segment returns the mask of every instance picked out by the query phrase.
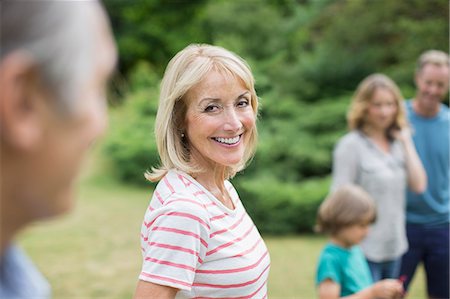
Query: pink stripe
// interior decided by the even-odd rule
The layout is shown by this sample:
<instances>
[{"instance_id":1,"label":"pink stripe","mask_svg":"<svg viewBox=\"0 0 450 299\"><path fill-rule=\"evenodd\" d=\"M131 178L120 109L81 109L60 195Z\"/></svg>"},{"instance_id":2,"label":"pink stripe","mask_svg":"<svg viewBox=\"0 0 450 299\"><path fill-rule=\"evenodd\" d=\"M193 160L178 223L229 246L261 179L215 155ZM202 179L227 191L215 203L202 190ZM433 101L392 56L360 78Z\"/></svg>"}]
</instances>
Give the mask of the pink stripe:
<instances>
[{"instance_id":1,"label":"pink stripe","mask_svg":"<svg viewBox=\"0 0 450 299\"><path fill-rule=\"evenodd\" d=\"M204 191L200 190L193 193L193 195L197 197L200 195L206 195L206 193ZM217 206L217 204L215 202L211 201L208 203L204 205L207 206ZM208 197L207 196L208 200L212 200Z\"/></svg>"},{"instance_id":2,"label":"pink stripe","mask_svg":"<svg viewBox=\"0 0 450 299\"><path fill-rule=\"evenodd\" d=\"M175 216L189 218L194 220L201 224L209 230L210 228L209 224L207 223L202 219L194 215L188 213L180 212L168 212L170 213L163 214L161 215Z\"/></svg>"},{"instance_id":3,"label":"pink stripe","mask_svg":"<svg viewBox=\"0 0 450 299\"><path fill-rule=\"evenodd\" d=\"M167 178L167 176L165 176L163 180L166 185L171 192L171 193L175 193L173 186L171 185Z\"/></svg>"},{"instance_id":4,"label":"pink stripe","mask_svg":"<svg viewBox=\"0 0 450 299\"><path fill-rule=\"evenodd\" d=\"M210 251L206 253L207 256L213 254L222 249L230 246L240 241L250 234L254 227L253 224L250 228L244 235L229 242L221 245Z\"/></svg>"},{"instance_id":5,"label":"pink stripe","mask_svg":"<svg viewBox=\"0 0 450 299\"><path fill-rule=\"evenodd\" d=\"M205 192L201 190L199 191L197 191L192 194L197 197L199 195L205 195Z\"/></svg>"},{"instance_id":6,"label":"pink stripe","mask_svg":"<svg viewBox=\"0 0 450 299\"><path fill-rule=\"evenodd\" d=\"M239 297L195 297L192 299L248 299L252 298L267 284L267 280L265 280L263 284L254 292L248 295ZM267 292L266 292L262 299L267 298Z\"/></svg>"},{"instance_id":7,"label":"pink stripe","mask_svg":"<svg viewBox=\"0 0 450 299\"><path fill-rule=\"evenodd\" d=\"M146 237L141 233L140 235L143 240L144 241L148 241L148 237Z\"/></svg>"},{"instance_id":8,"label":"pink stripe","mask_svg":"<svg viewBox=\"0 0 450 299\"><path fill-rule=\"evenodd\" d=\"M144 225L148 228L159 218L163 216L176 216L180 217L189 218L196 221L202 225L207 229L209 230L210 228L209 224L207 223L202 219L194 215L188 213L178 212L170 212L168 213L164 213L157 216L154 220L150 222L146 222L144 219Z\"/></svg>"},{"instance_id":9,"label":"pink stripe","mask_svg":"<svg viewBox=\"0 0 450 299\"><path fill-rule=\"evenodd\" d=\"M188 287L192 287L190 286L192 285L186 282L174 279L161 276L157 275L149 274L150 273L141 272L141 275L152 278L159 280L166 281L181 285Z\"/></svg>"},{"instance_id":10,"label":"pink stripe","mask_svg":"<svg viewBox=\"0 0 450 299\"><path fill-rule=\"evenodd\" d=\"M241 217L238 221L228 228L223 229L215 232L211 234L210 233L210 238L214 237L215 235L224 233L228 231L232 230L238 226L243 220L246 214L247 213L243 213Z\"/></svg>"},{"instance_id":11,"label":"pink stripe","mask_svg":"<svg viewBox=\"0 0 450 299\"><path fill-rule=\"evenodd\" d=\"M194 255L198 258L199 263L203 263L202 259L200 257L198 252L194 250L188 248L166 244L159 243L155 242L149 242L147 243L150 247L153 246L167 249L184 252Z\"/></svg>"},{"instance_id":12,"label":"pink stripe","mask_svg":"<svg viewBox=\"0 0 450 299\"><path fill-rule=\"evenodd\" d=\"M159 215L154 219L150 222L146 222L144 219L144 223L143 221L144 225L148 228L146 229L150 228L151 224L152 226L154 222L157 222L155 221L159 219L158 218L162 216L167 215L167 213L165 214L161 214Z\"/></svg>"},{"instance_id":13,"label":"pink stripe","mask_svg":"<svg viewBox=\"0 0 450 299\"><path fill-rule=\"evenodd\" d=\"M164 204L164 202L161 196L160 197L160 193L157 191L155 191L155 195L162 205Z\"/></svg>"},{"instance_id":14,"label":"pink stripe","mask_svg":"<svg viewBox=\"0 0 450 299\"><path fill-rule=\"evenodd\" d=\"M189 179L185 177L180 174L178 174L178 177L186 187L187 187L192 184L193 184ZM187 184L186 182L187 180Z\"/></svg>"},{"instance_id":15,"label":"pink stripe","mask_svg":"<svg viewBox=\"0 0 450 299\"><path fill-rule=\"evenodd\" d=\"M212 221L219 220L228 216L228 214L224 213L225 214L218 215L211 218L210 217L210 221Z\"/></svg>"},{"instance_id":16,"label":"pink stripe","mask_svg":"<svg viewBox=\"0 0 450 299\"><path fill-rule=\"evenodd\" d=\"M207 207L217 206L218 205L214 202L210 202L204 205Z\"/></svg>"},{"instance_id":17,"label":"pink stripe","mask_svg":"<svg viewBox=\"0 0 450 299\"><path fill-rule=\"evenodd\" d=\"M258 245L258 244L262 242L262 238L259 238L257 242L249 249L233 256L231 258L244 256L245 255L253 251Z\"/></svg>"},{"instance_id":18,"label":"pink stripe","mask_svg":"<svg viewBox=\"0 0 450 299\"><path fill-rule=\"evenodd\" d=\"M267 278L262 285L254 292L249 295L240 297L229 298L232 299L246 299L253 298L265 285L266 287L267 282ZM265 294L264 294L263 298L267 298L267 290Z\"/></svg>"},{"instance_id":19,"label":"pink stripe","mask_svg":"<svg viewBox=\"0 0 450 299\"><path fill-rule=\"evenodd\" d=\"M251 265L244 267L232 269L216 270L202 270L198 269L196 272L196 273L215 274L224 274L235 273L249 270L254 268L260 264L264 258L268 255L268 251L266 251L257 262Z\"/></svg>"},{"instance_id":20,"label":"pink stripe","mask_svg":"<svg viewBox=\"0 0 450 299\"><path fill-rule=\"evenodd\" d=\"M252 280L245 282L237 284L227 284L223 285L215 284L197 283L193 283L193 286L200 287L206 287L224 289L234 288L243 287L252 284L258 281L267 270L269 269L270 265L267 265L265 268L258 277Z\"/></svg>"},{"instance_id":21,"label":"pink stripe","mask_svg":"<svg viewBox=\"0 0 450 299\"><path fill-rule=\"evenodd\" d=\"M184 269L188 270L192 272L195 272L195 268L192 267L187 265L161 260L156 259L148 257L144 259L153 263L154 263L166 265L182 269Z\"/></svg>"},{"instance_id":22,"label":"pink stripe","mask_svg":"<svg viewBox=\"0 0 450 299\"><path fill-rule=\"evenodd\" d=\"M208 243L204 240L197 234L187 231L172 228L164 227L159 227L157 226L152 228L152 231L163 231L190 236L195 237L193 238L199 239L202 244L206 247L208 247Z\"/></svg>"},{"instance_id":23,"label":"pink stripe","mask_svg":"<svg viewBox=\"0 0 450 299\"><path fill-rule=\"evenodd\" d=\"M186 198L182 198L180 199L176 199L167 201L165 204L166 205L168 205L175 202L186 202L194 204L199 206L205 209L206 209L205 205L194 200L193 200Z\"/></svg>"},{"instance_id":24,"label":"pink stripe","mask_svg":"<svg viewBox=\"0 0 450 299\"><path fill-rule=\"evenodd\" d=\"M194 299L249 299L254 297L267 283L267 278L262 285L254 292L248 295L239 297L201 297L194 297ZM265 294L262 298L267 298L267 290Z\"/></svg>"}]
</instances>

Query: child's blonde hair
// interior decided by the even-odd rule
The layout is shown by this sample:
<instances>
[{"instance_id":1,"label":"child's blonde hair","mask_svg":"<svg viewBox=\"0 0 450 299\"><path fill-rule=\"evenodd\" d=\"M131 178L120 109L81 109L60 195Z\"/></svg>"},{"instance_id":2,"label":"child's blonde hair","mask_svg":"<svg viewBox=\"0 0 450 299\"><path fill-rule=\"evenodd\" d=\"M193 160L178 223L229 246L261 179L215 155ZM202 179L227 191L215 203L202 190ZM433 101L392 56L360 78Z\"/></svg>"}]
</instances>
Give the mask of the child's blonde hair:
<instances>
[{"instance_id":1,"label":"child's blonde hair","mask_svg":"<svg viewBox=\"0 0 450 299\"><path fill-rule=\"evenodd\" d=\"M316 231L327 233L333 235L343 228L351 225L363 223L373 223L376 218L376 208L373 200L368 193L359 186L348 184L339 188L328 196L322 203L319 208L317 218Z\"/></svg>"}]
</instances>

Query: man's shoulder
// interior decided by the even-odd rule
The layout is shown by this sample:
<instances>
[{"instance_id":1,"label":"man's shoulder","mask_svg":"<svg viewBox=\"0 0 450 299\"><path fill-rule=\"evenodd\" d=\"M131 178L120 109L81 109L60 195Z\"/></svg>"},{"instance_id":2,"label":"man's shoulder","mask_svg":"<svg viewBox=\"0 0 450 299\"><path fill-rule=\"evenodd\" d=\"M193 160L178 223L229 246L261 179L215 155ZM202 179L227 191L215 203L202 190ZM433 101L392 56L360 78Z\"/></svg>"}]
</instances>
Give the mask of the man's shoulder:
<instances>
[{"instance_id":1,"label":"man's shoulder","mask_svg":"<svg viewBox=\"0 0 450 299\"><path fill-rule=\"evenodd\" d=\"M447 121L450 119L450 111L449 107L444 104L441 103L440 108L440 117Z\"/></svg>"},{"instance_id":2,"label":"man's shoulder","mask_svg":"<svg viewBox=\"0 0 450 299\"><path fill-rule=\"evenodd\" d=\"M29 298L33 297L40 298L50 298L51 289L49 284L42 274L38 270L29 257L18 247L14 245L10 245L6 250L4 254L1 258L0 270L2 274L0 277L0 298Z\"/></svg>"}]
</instances>

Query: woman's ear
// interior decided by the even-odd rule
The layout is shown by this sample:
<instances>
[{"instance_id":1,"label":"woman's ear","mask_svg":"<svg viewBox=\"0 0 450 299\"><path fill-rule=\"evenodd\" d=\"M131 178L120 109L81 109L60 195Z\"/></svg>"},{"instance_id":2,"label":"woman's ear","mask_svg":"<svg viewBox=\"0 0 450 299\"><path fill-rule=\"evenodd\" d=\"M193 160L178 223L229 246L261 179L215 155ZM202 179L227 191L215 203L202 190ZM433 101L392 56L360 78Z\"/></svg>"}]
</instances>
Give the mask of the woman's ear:
<instances>
[{"instance_id":1,"label":"woman's ear","mask_svg":"<svg viewBox=\"0 0 450 299\"><path fill-rule=\"evenodd\" d=\"M39 140L42 134L42 110L38 106L42 103L38 103L42 94L38 78L38 74L35 62L26 52L20 51L16 51L8 55L0 61L0 140L3 147L9 147L15 151L26 151L31 149Z\"/></svg>"}]
</instances>

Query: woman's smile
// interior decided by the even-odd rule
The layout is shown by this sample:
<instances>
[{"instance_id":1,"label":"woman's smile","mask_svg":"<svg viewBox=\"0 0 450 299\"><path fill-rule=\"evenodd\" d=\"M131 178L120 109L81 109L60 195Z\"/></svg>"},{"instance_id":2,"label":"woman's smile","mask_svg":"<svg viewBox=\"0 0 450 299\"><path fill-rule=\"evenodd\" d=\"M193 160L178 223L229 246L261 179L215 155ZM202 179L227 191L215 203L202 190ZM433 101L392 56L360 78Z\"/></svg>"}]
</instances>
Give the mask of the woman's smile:
<instances>
[{"instance_id":1,"label":"woman's smile","mask_svg":"<svg viewBox=\"0 0 450 299\"><path fill-rule=\"evenodd\" d=\"M238 145L241 139L242 134L239 135L234 137L212 137L211 139L223 145L230 146L234 146Z\"/></svg>"}]
</instances>

